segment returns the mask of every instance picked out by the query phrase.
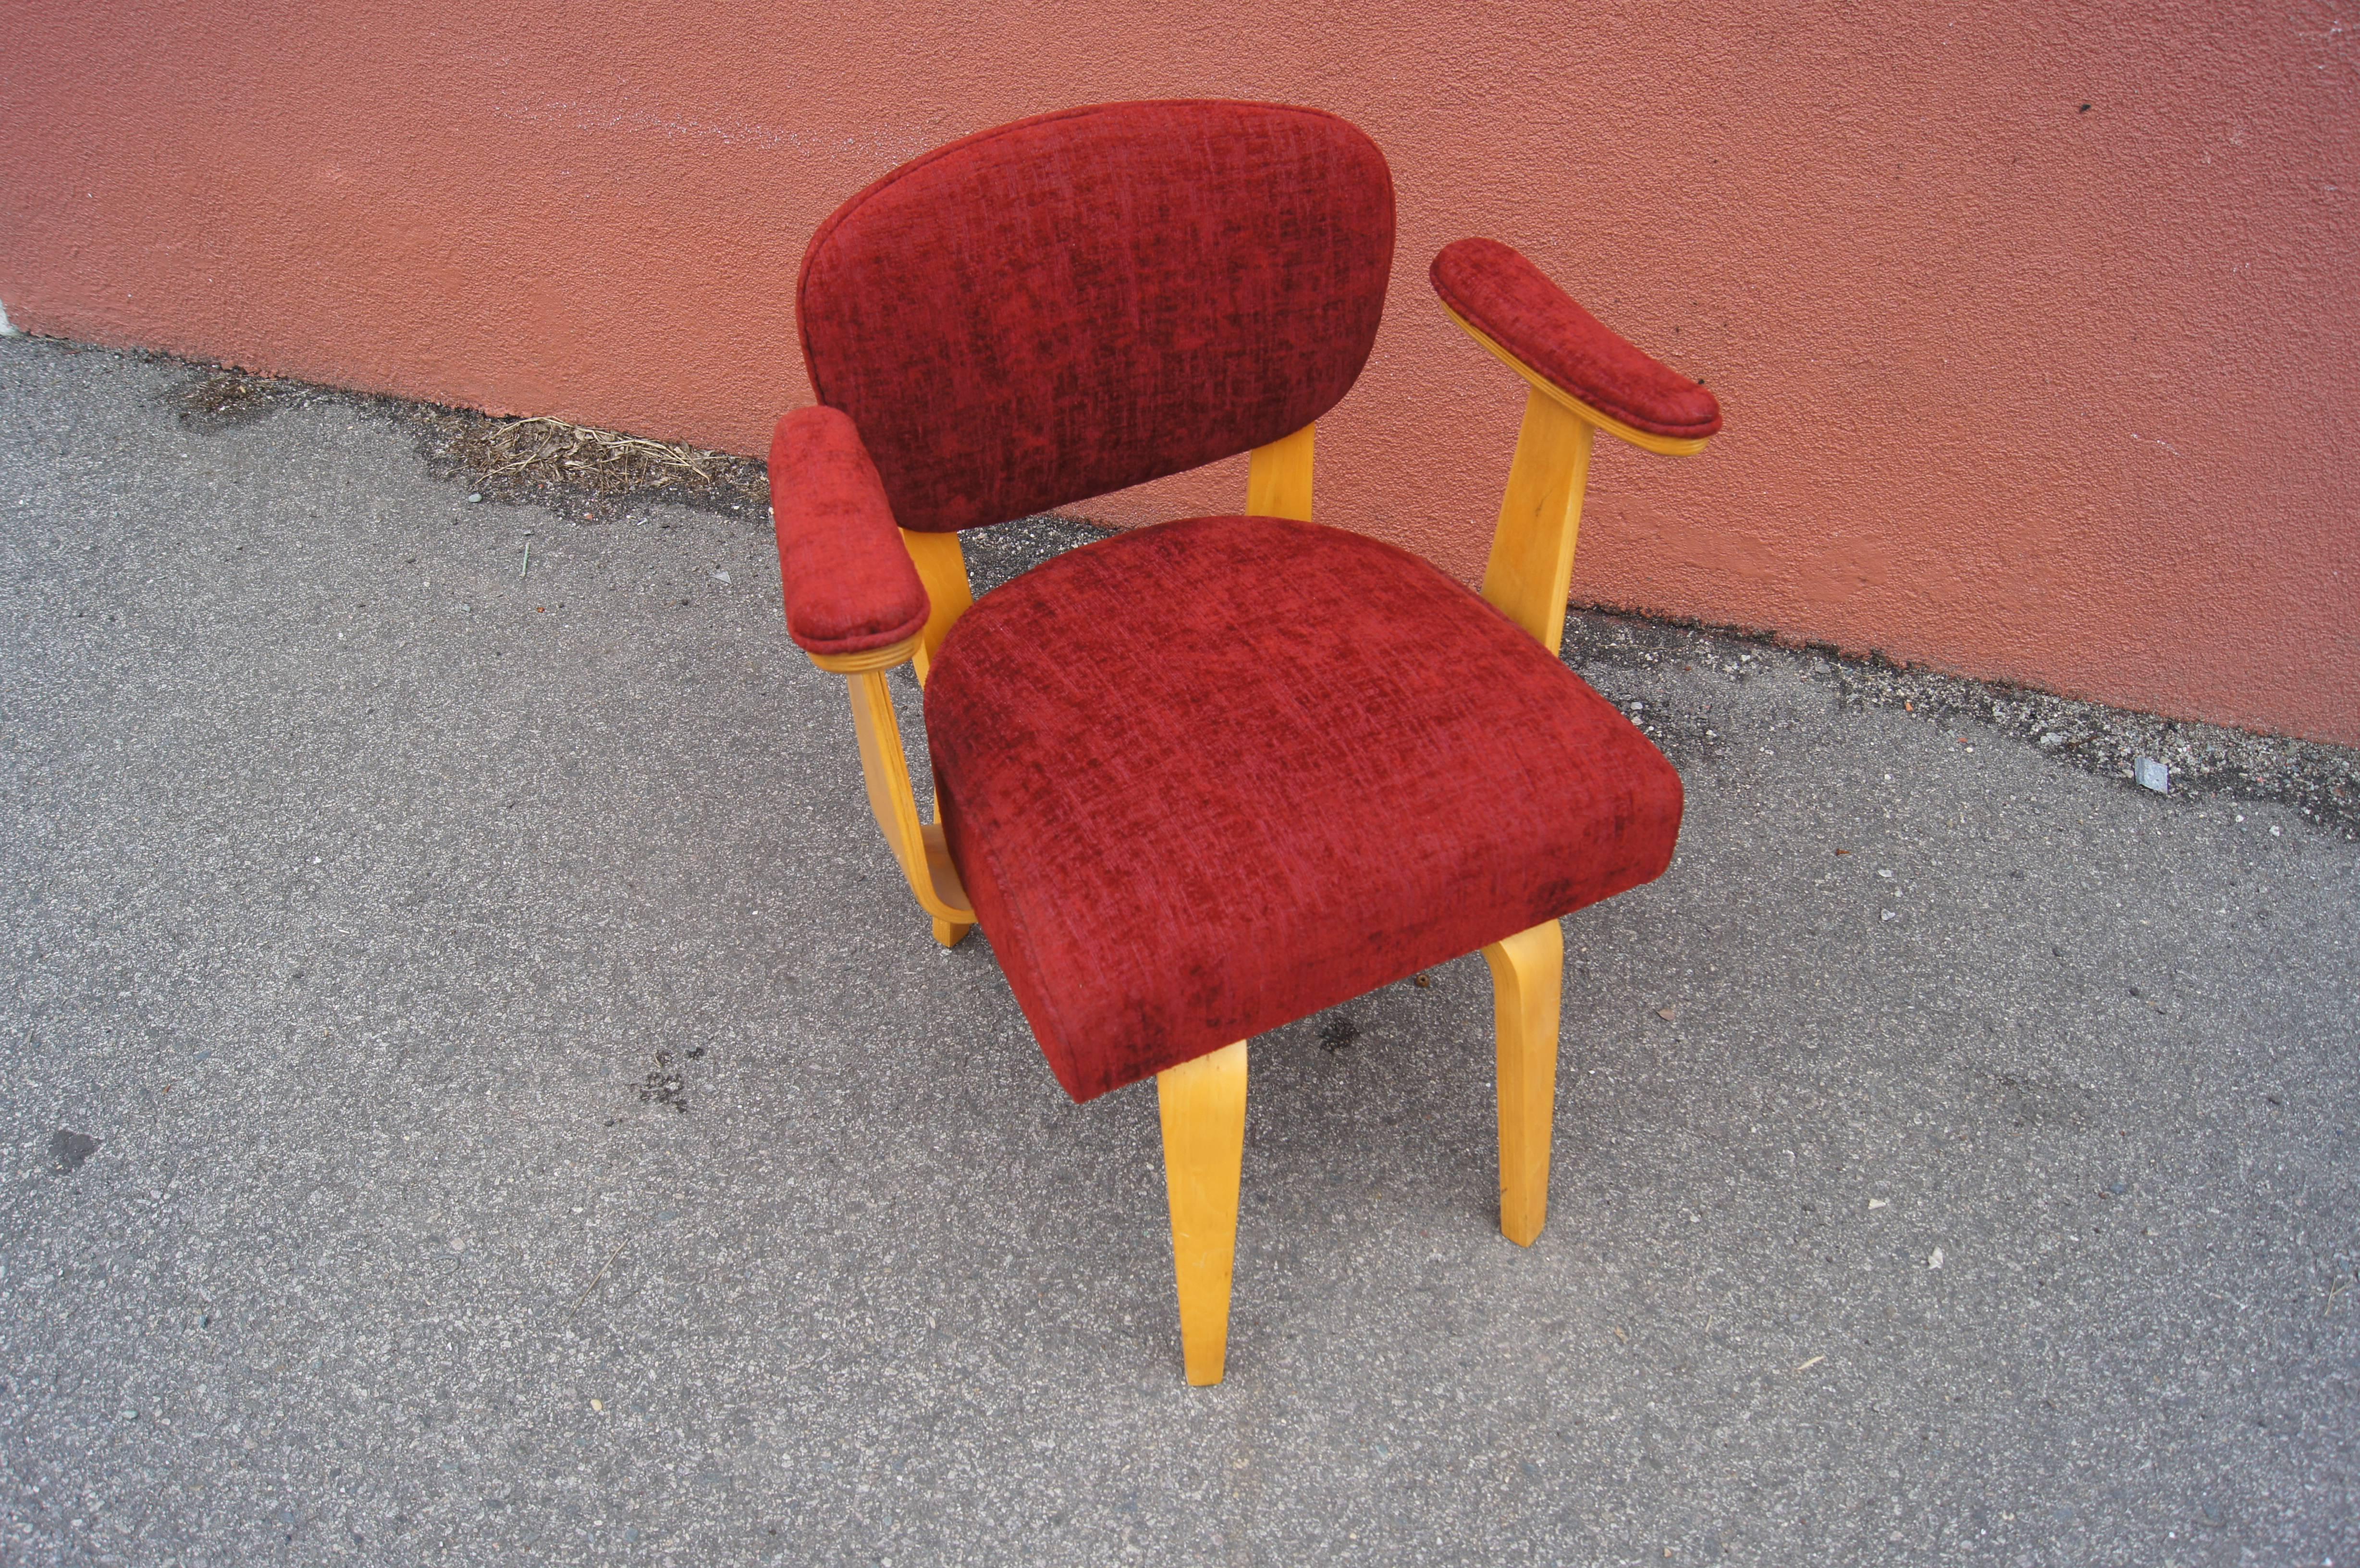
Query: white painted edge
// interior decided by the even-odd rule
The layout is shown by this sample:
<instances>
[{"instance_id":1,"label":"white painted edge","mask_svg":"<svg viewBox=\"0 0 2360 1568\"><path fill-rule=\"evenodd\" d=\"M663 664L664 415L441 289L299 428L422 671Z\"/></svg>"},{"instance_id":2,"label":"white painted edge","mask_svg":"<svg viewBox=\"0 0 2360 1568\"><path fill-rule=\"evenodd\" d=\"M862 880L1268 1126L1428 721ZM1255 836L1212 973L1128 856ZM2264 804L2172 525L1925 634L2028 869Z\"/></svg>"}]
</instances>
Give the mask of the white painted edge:
<instances>
[{"instance_id":1,"label":"white painted edge","mask_svg":"<svg viewBox=\"0 0 2360 1568\"><path fill-rule=\"evenodd\" d=\"M19 335L16 330L7 318L4 302L0 302L0 337L6 337Z\"/></svg>"}]
</instances>

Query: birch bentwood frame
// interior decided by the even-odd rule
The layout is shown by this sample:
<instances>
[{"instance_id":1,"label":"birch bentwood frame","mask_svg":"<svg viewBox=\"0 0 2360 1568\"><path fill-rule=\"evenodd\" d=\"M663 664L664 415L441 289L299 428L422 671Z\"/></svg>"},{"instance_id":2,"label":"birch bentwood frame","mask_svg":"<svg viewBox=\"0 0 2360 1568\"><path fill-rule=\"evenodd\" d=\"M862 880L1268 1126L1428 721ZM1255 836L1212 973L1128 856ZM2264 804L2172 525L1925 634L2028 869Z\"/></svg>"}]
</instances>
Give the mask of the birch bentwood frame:
<instances>
[{"instance_id":1,"label":"birch bentwood frame","mask_svg":"<svg viewBox=\"0 0 2360 1568\"><path fill-rule=\"evenodd\" d=\"M1713 395L1612 333L1505 244L1462 239L1436 256L1428 275L1450 318L1530 385L1480 597L1390 545L1313 522L1315 425L1349 389L1372 347L1393 259L1393 188L1375 144L1333 114L1277 104L1164 101L1081 108L980 133L910 162L849 200L814 235L799 281L798 317L816 403L780 420L770 466L790 634L820 668L845 676L871 808L937 942L952 946L980 924L1060 1085L1079 1100L1152 1076L1158 1085L1185 1377L1199 1385L1224 1376L1251 1037L1478 950L1495 983L1502 1230L1530 1246L1546 1215L1566 914L1657 877L1669 863L1683 808L1678 776L1644 736L1557 658L1590 453L1599 431L1665 456L1699 452L1721 422ZM958 535L1250 451L1243 511L1144 528L1083 547L974 599ZM885 677L908 662L922 686L937 821L921 814Z\"/></svg>"}]
</instances>

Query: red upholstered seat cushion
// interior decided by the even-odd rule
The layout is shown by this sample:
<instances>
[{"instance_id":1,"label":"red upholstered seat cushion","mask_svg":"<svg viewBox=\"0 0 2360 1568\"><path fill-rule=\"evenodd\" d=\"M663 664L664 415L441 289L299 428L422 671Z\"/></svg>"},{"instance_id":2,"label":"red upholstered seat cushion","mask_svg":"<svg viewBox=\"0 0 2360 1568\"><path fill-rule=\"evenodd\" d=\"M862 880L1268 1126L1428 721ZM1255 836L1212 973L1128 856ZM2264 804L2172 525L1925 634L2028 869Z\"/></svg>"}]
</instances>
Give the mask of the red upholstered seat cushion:
<instances>
[{"instance_id":1,"label":"red upholstered seat cushion","mask_svg":"<svg viewBox=\"0 0 2360 1568\"><path fill-rule=\"evenodd\" d=\"M1699 383L1657 361L1599 321L1516 250L1496 240L1468 237L1445 247L1432 262L1429 278L1439 297L1457 313L1548 381L1591 408L1644 432L1676 438L1701 438L1719 431L1722 420L1716 397Z\"/></svg>"},{"instance_id":2,"label":"red upholstered seat cushion","mask_svg":"<svg viewBox=\"0 0 2360 1568\"><path fill-rule=\"evenodd\" d=\"M845 203L813 237L798 285L798 319L816 400L851 414L876 462L899 525L916 531L962 528L1029 516L1247 451L1312 423L1348 392L1372 346L1390 272L1395 219L1390 174L1375 144L1349 124L1320 110L1208 101L1116 103L1066 111L978 133L897 169Z\"/></svg>"},{"instance_id":3,"label":"red upholstered seat cushion","mask_svg":"<svg viewBox=\"0 0 2360 1568\"><path fill-rule=\"evenodd\" d=\"M782 417L775 430L769 469L774 526L781 559L784 609L792 638L814 654L845 654L889 645L917 634L930 615L930 603L890 509L878 474L850 419L832 408L807 408Z\"/></svg>"},{"instance_id":4,"label":"red upholstered seat cushion","mask_svg":"<svg viewBox=\"0 0 2360 1568\"><path fill-rule=\"evenodd\" d=\"M1527 634L1424 561L1361 535L1268 517L1194 518L1124 534L1059 557L979 600L949 636L925 689L925 717L947 835L978 918L1061 1084L1083 1100L1335 1004L1657 877L1668 865L1683 807L1677 774L1635 728Z\"/></svg>"}]
</instances>

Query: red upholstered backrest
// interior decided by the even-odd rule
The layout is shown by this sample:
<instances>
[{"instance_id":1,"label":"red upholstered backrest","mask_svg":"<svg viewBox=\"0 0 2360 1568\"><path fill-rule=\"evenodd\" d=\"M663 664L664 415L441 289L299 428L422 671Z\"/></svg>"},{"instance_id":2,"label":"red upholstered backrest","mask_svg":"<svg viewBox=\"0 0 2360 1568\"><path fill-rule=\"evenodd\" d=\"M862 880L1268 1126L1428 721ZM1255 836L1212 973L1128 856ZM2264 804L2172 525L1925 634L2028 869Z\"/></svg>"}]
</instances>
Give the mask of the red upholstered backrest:
<instances>
[{"instance_id":1,"label":"red upholstered backrest","mask_svg":"<svg viewBox=\"0 0 2360 1568\"><path fill-rule=\"evenodd\" d=\"M1394 234L1390 172L1374 143L1348 123L1318 110L1244 103L1172 101L1099 105L1046 115L966 137L902 166L847 201L814 234L799 283L798 317L816 397L853 418L903 528L939 531L1011 520L1238 453L1309 424L1343 397L1369 354L1382 311Z\"/></svg>"}]
</instances>

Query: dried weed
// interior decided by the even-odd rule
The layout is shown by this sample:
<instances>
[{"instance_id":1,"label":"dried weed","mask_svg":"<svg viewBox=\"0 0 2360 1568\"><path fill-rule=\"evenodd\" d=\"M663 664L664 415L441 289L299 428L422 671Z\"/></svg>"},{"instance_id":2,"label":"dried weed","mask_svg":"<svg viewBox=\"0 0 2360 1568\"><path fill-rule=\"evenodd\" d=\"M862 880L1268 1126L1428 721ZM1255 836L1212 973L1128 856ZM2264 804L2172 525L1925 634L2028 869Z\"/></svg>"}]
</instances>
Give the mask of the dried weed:
<instances>
[{"instance_id":1,"label":"dried weed","mask_svg":"<svg viewBox=\"0 0 2360 1568\"><path fill-rule=\"evenodd\" d=\"M440 477L464 479L488 500L549 505L562 513L592 521L611 517L637 500L663 500L716 511L741 513L768 505L767 482L763 464L749 459L574 424L547 416L500 418L443 408L414 407L407 412L420 429L422 452Z\"/></svg>"},{"instance_id":2,"label":"dried weed","mask_svg":"<svg viewBox=\"0 0 2360 1568\"><path fill-rule=\"evenodd\" d=\"M201 376L170 395L169 403L181 425L204 431L225 430L252 422L282 407L303 400L312 390L303 384L247 373L230 366L207 366Z\"/></svg>"},{"instance_id":3,"label":"dried weed","mask_svg":"<svg viewBox=\"0 0 2360 1568\"><path fill-rule=\"evenodd\" d=\"M565 486L604 495L672 490L705 493L746 478L735 470L755 466L743 460L692 447L572 424L546 416L502 419L437 409L425 419L443 435L445 454L466 474L496 487L539 489Z\"/></svg>"}]
</instances>

